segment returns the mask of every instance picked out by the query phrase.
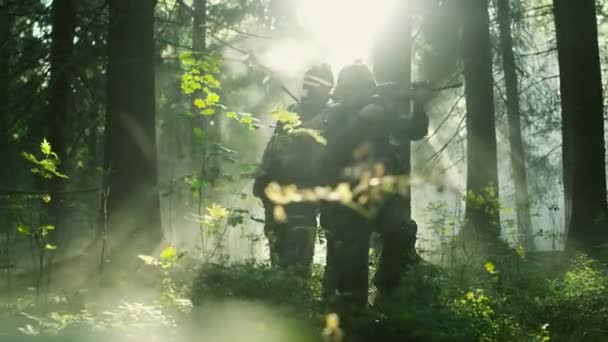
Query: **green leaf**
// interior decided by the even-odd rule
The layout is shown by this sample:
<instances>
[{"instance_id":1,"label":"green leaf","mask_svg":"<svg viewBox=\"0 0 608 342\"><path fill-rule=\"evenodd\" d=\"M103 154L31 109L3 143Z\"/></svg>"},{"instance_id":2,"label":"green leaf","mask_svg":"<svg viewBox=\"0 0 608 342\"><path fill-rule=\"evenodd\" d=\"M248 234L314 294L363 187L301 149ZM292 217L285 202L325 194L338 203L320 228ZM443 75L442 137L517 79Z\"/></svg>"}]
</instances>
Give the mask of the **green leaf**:
<instances>
[{"instance_id":1,"label":"green leaf","mask_svg":"<svg viewBox=\"0 0 608 342\"><path fill-rule=\"evenodd\" d=\"M298 127L301 123L298 113L291 112L284 109L279 108L275 108L271 113L271 115L274 119L283 124L292 128Z\"/></svg>"},{"instance_id":2,"label":"green leaf","mask_svg":"<svg viewBox=\"0 0 608 342\"><path fill-rule=\"evenodd\" d=\"M489 261L484 264L484 267L488 273L493 275L496 274L495 265L491 262Z\"/></svg>"},{"instance_id":3,"label":"green leaf","mask_svg":"<svg viewBox=\"0 0 608 342\"><path fill-rule=\"evenodd\" d=\"M318 130L311 129L297 128L292 131L291 134L294 134L307 135L313 138L316 142L320 144L325 145L327 144L327 140L323 137L320 131Z\"/></svg>"},{"instance_id":4,"label":"green leaf","mask_svg":"<svg viewBox=\"0 0 608 342\"><path fill-rule=\"evenodd\" d=\"M220 220L228 216L228 210L220 205L213 203L210 207L206 208L206 209L208 213L212 218L216 220Z\"/></svg>"},{"instance_id":5,"label":"green leaf","mask_svg":"<svg viewBox=\"0 0 608 342\"><path fill-rule=\"evenodd\" d=\"M138 255L138 258L142 260L148 265L156 266L160 265L160 263L155 257L147 255Z\"/></svg>"},{"instance_id":6,"label":"green leaf","mask_svg":"<svg viewBox=\"0 0 608 342\"><path fill-rule=\"evenodd\" d=\"M246 116L247 117L243 117L239 120L240 122L241 123L247 124L251 124L253 123L253 119L252 117Z\"/></svg>"},{"instance_id":7,"label":"green leaf","mask_svg":"<svg viewBox=\"0 0 608 342\"><path fill-rule=\"evenodd\" d=\"M40 145L41 151L44 155L48 156L51 155L52 151L50 143L45 139L44 138Z\"/></svg>"},{"instance_id":8,"label":"green leaf","mask_svg":"<svg viewBox=\"0 0 608 342\"><path fill-rule=\"evenodd\" d=\"M45 249L50 250L56 250L57 248L57 246L56 245L46 244L45 247Z\"/></svg>"},{"instance_id":9,"label":"green leaf","mask_svg":"<svg viewBox=\"0 0 608 342\"><path fill-rule=\"evenodd\" d=\"M43 230L49 231L51 230L55 230L55 226L53 225L44 225L40 228Z\"/></svg>"},{"instance_id":10,"label":"green leaf","mask_svg":"<svg viewBox=\"0 0 608 342\"><path fill-rule=\"evenodd\" d=\"M35 164L39 164L40 163L34 155L26 152L22 152L21 155L26 160Z\"/></svg>"},{"instance_id":11,"label":"green leaf","mask_svg":"<svg viewBox=\"0 0 608 342\"><path fill-rule=\"evenodd\" d=\"M185 52L179 55L179 59L185 64L183 65L190 65L194 64L195 60L192 52L188 51L189 52Z\"/></svg>"},{"instance_id":12,"label":"green leaf","mask_svg":"<svg viewBox=\"0 0 608 342\"><path fill-rule=\"evenodd\" d=\"M215 109L213 108L207 108L201 111L201 115L206 116L210 116L215 114Z\"/></svg>"},{"instance_id":13,"label":"green leaf","mask_svg":"<svg viewBox=\"0 0 608 342\"><path fill-rule=\"evenodd\" d=\"M525 258L525 250L523 246L522 245L518 245L516 248L516 254L521 258Z\"/></svg>"},{"instance_id":14,"label":"green leaf","mask_svg":"<svg viewBox=\"0 0 608 342\"><path fill-rule=\"evenodd\" d=\"M205 100L200 98L196 98L193 103L197 108L201 109L207 107L207 104Z\"/></svg>"},{"instance_id":15,"label":"green leaf","mask_svg":"<svg viewBox=\"0 0 608 342\"><path fill-rule=\"evenodd\" d=\"M207 95L206 102L210 105L212 105L218 102L219 102L220 98L218 94L214 93L210 93Z\"/></svg>"},{"instance_id":16,"label":"green leaf","mask_svg":"<svg viewBox=\"0 0 608 342\"><path fill-rule=\"evenodd\" d=\"M172 262L176 260L177 258L177 252L176 248L170 246L166 248L160 253L160 255L161 259L166 262Z\"/></svg>"},{"instance_id":17,"label":"green leaf","mask_svg":"<svg viewBox=\"0 0 608 342\"><path fill-rule=\"evenodd\" d=\"M24 235L28 236L32 235L31 234L29 230L25 225L19 224L17 227L17 231Z\"/></svg>"},{"instance_id":18,"label":"green leaf","mask_svg":"<svg viewBox=\"0 0 608 342\"><path fill-rule=\"evenodd\" d=\"M42 200L44 203L48 203L51 202L51 198L50 194L46 194L42 195Z\"/></svg>"}]
</instances>

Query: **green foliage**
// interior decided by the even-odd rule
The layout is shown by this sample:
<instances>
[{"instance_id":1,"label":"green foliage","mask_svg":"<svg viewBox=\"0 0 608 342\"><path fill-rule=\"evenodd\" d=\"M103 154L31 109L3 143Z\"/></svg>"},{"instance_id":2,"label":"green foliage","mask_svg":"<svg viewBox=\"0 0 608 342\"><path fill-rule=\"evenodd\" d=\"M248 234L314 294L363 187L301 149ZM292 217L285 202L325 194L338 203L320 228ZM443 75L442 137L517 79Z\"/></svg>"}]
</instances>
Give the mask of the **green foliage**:
<instances>
[{"instance_id":1,"label":"green foliage","mask_svg":"<svg viewBox=\"0 0 608 342\"><path fill-rule=\"evenodd\" d=\"M383 318L382 330L391 331L390 336L408 336L412 339L456 341L548 341L553 332L548 330L551 325L538 302L542 300L531 294L537 293L533 286L543 286L535 279L530 279L530 283L516 283L513 278L505 277L512 271L506 269L501 273L489 275L485 267L479 267L476 272L468 272L463 276L471 278L466 281L462 280L462 269L457 265L447 268L443 268L422 264L412 268L405 273L400 286L391 297L386 299L377 307ZM499 287L497 280L504 282ZM476 284L471 286L462 284Z\"/></svg>"},{"instance_id":2,"label":"green foliage","mask_svg":"<svg viewBox=\"0 0 608 342\"><path fill-rule=\"evenodd\" d=\"M297 113L291 112L280 108L276 108L271 112L271 116L276 120L283 125L283 130L290 135L299 136L308 136L313 138L318 144L326 145L327 143L326 139L322 135L322 134L319 130L304 128L300 127L302 123Z\"/></svg>"},{"instance_id":3,"label":"green foliage","mask_svg":"<svg viewBox=\"0 0 608 342\"><path fill-rule=\"evenodd\" d=\"M184 94L189 95L193 98L192 103L199 111L200 115L205 116L212 116L227 109L221 102L221 98L218 91L222 89L222 84L219 79L222 62L221 56L215 54L205 55L201 57L197 57L191 52L185 52L180 55L180 60L185 71L181 77L181 89ZM255 129L259 127L259 120L255 118L249 113L237 113L233 111L226 111L225 116L249 127L249 129ZM201 134L195 131L195 135L201 135Z\"/></svg>"},{"instance_id":4,"label":"green foliage","mask_svg":"<svg viewBox=\"0 0 608 342\"><path fill-rule=\"evenodd\" d=\"M449 245L463 225L462 219L455 213L449 210L447 202L441 201L439 202L432 202L428 204L426 209L431 217L429 223L430 223L429 228L431 229L434 240L439 243L439 251L444 252L449 249Z\"/></svg>"},{"instance_id":5,"label":"green foliage","mask_svg":"<svg viewBox=\"0 0 608 342\"><path fill-rule=\"evenodd\" d=\"M320 287L320 273L317 269L313 274L313 278L309 281L302 279L287 271L272 267L266 264L249 261L244 263L237 263L232 265L213 263L204 264L194 282L192 290L192 300L195 305L201 305L206 301L229 300L241 300L262 302L278 306L287 312L296 314L302 317L313 317L319 310L321 304Z\"/></svg>"},{"instance_id":6,"label":"green foliage","mask_svg":"<svg viewBox=\"0 0 608 342\"><path fill-rule=\"evenodd\" d=\"M40 151L42 154L42 158L38 159L33 153L22 152L22 157L29 162L35 165L35 167L31 169L32 173L39 175L45 179L51 179L56 177L61 178L67 179L68 177L62 173L58 172L58 165L60 164L60 160L57 154L53 152L50 143L44 138L40 145Z\"/></svg>"},{"instance_id":7,"label":"green foliage","mask_svg":"<svg viewBox=\"0 0 608 342\"><path fill-rule=\"evenodd\" d=\"M219 95L211 90L214 89L221 89L221 83L216 77L220 72L222 60L220 56L205 56L202 58L196 58L194 54L190 52L184 52L179 57L185 70L185 74L182 74L181 85L182 90L185 94L189 95L193 94L197 91L202 91L205 97L195 99L195 101L202 105L197 107L202 108L215 105L219 102Z\"/></svg>"},{"instance_id":8,"label":"green foliage","mask_svg":"<svg viewBox=\"0 0 608 342\"><path fill-rule=\"evenodd\" d=\"M427 264L422 264L408 270L403 276L400 287L388 298L378 305L377 309L382 318L378 334L382 335L408 337L413 340L419 339L424 340L465 341L475 339L475 333L468 318L454 309L450 299L449 289L445 286L447 281L445 273L440 269Z\"/></svg>"},{"instance_id":9,"label":"green foliage","mask_svg":"<svg viewBox=\"0 0 608 342\"><path fill-rule=\"evenodd\" d=\"M475 193L471 191L468 192L465 197L467 208L477 209L482 211L489 217L493 218L497 220L501 209L501 204L498 195L496 187L492 185L488 185L479 193ZM498 226L498 221L494 222L490 222L494 225Z\"/></svg>"},{"instance_id":10,"label":"green foliage","mask_svg":"<svg viewBox=\"0 0 608 342\"><path fill-rule=\"evenodd\" d=\"M163 249L160 253L159 258L147 255L138 255L138 258L142 260L145 264L152 266L161 271L160 288L159 287L160 301L161 305L171 308L175 308L179 311L186 312L192 307L190 300L183 298L185 291L178 286L173 278L176 272L180 267L178 261L185 255L178 253L176 247L170 246Z\"/></svg>"},{"instance_id":11,"label":"green foliage","mask_svg":"<svg viewBox=\"0 0 608 342\"><path fill-rule=\"evenodd\" d=\"M230 119L232 119L241 124L247 125L247 126L251 131L260 127L260 120L254 117L253 116L252 114L248 113L242 113L232 112L230 111L226 113L226 117Z\"/></svg>"},{"instance_id":12,"label":"green foliage","mask_svg":"<svg viewBox=\"0 0 608 342\"><path fill-rule=\"evenodd\" d=\"M568 337L574 340L602 340L608 338L608 288L608 273L596 262L583 255L577 255L573 260L570 267L564 274L548 283L547 297L543 300L543 305L549 317L549 328L559 337Z\"/></svg>"},{"instance_id":13,"label":"green foliage","mask_svg":"<svg viewBox=\"0 0 608 342\"><path fill-rule=\"evenodd\" d=\"M182 75L181 80L181 88L183 93L192 97L192 104L199 110L199 114L203 116L212 116L222 111L226 110L226 106L222 105L220 96L217 91L221 90L222 86L219 76L221 70L222 60L221 56L213 54L205 55L201 57L197 57L191 52L185 52L180 55L180 60L185 71ZM256 121L251 114L245 113L237 113L228 111L225 115L228 118L234 119L240 123L248 125L250 129L257 128ZM201 135L201 134L195 131L195 135Z\"/></svg>"},{"instance_id":14,"label":"green foliage","mask_svg":"<svg viewBox=\"0 0 608 342\"><path fill-rule=\"evenodd\" d=\"M42 316L22 313L30 322L17 330L23 334L35 336L79 336L96 337L110 339L117 336L130 340L143 338L147 341L159 341L174 338L178 335L176 320L164 312L162 307L155 305L148 305L140 303L124 301L113 307L99 307L93 311L85 309L75 312L51 312Z\"/></svg>"},{"instance_id":15,"label":"green foliage","mask_svg":"<svg viewBox=\"0 0 608 342\"><path fill-rule=\"evenodd\" d=\"M48 236L50 232L55 230L55 226L51 225L44 225L33 228L27 226L23 224L18 224L16 230L21 234L30 238L38 245L40 249L49 250L53 250L57 249L57 246L48 243Z\"/></svg>"},{"instance_id":16,"label":"green foliage","mask_svg":"<svg viewBox=\"0 0 608 342\"><path fill-rule=\"evenodd\" d=\"M271 113L272 118L276 120L277 122L281 123L286 130L289 131L300 125L301 125L301 121L297 113L278 108L275 108Z\"/></svg>"},{"instance_id":17,"label":"green foliage","mask_svg":"<svg viewBox=\"0 0 608 342\"><path fill-rule=\"evenodd\" d=\"M490 298L485 295L483 290L477 289L478 290L468 292L455 301L455 308L462 314L472 320L472 324L478 336L479 340L484 341L492 341L499 336L499 330L500 328L496 320L496 313L493 308Z\"/></svg>"},{"instance_id":18,"label":"green foliage","mask_svg":"<svg viewBox=\"0 0 608 342\"><path fill-rule=\"evenodd\" d=\"M195 197L193 198L198 199L200 195L200 190L203 185L199 177L195 176L186 176L184 180L185 182L189 187L191 194Z\"/></svg>"}]
</instances>

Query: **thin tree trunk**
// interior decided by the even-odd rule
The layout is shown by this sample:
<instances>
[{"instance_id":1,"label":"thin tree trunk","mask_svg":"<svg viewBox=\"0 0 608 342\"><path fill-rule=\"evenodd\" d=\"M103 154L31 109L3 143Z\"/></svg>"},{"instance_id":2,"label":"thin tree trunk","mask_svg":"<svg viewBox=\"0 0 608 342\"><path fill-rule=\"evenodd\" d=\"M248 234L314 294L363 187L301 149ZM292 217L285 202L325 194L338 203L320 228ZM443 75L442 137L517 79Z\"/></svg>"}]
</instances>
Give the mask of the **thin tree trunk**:
<instances>
[{"instance_id":1,"label":"thin tree trunk","mask_svg":"<svg viewBox=\"0 0 608 342\"><path fill-rule=\"evenodd\" d=\"M483 201L467 201L465 217L467 222L465 229L465 234L472 234L473 240L490 241L497 240L500 234L499 213L493 202L488 200L488 195L493 192L497 198L498 194L497 149L495 126L491 46L489 27L488 2L484 0L463 0L463 26L462 49L465 81L467 142L467 193L484 197ZM493 190L488 193L488 188Z\"/></svg>"},{"instance_id":2,"label":"thin tree trunk","mask_svg":"<svg viewBox=\"0 0 608 342\"><path fill-rule=\"evenodd\" d=\"M57 153L64 167L67 155L68 115L70 108L71 92L73 45L76 22L75 4L73 0L54 0L52 6L52 25L50 61L49 103L47 115L48 135L53 151ZM52 244L58 245L62 239L61 235L65 236L65 229L62 225L65 205L65 196L60 194L65 187L65 180L61 178L55 178L45 185L53 194L51 201L47 206L48 214L47 223L52 224L57 227L48 238ZM50 289L52 268L55 253L50 253L48 258L47 289Z\"/></svg>"},{"instance_id":3,"label":"thin tree trunk","mask_svg":"<svg viewBox=\"0 0 608 342\"><path fill-rule=\"evenodd\" d=\"M8 133L9 98L9 69L10 49L9 49L12 21L12 17L9 8L8 0L0 0L0 100L0 147L3 147L8 141L9 131Z\"/></svg>"},{"instance_id":4,"label":"thin tree trunk","mask_svg":"<svg viewBox=\"0 0 608 342\"><path fill-rule=\"evenodd\" d=\"M513 47L513 40L511 28L511 17L509 0L497 0L497 12L500 35L500 43L505 81L506 91L506 99L510 152L513 178L515 189L515 197L519 240L524 247L528 250L534 249L534 238L532 232L529 198L525 161L525 154L521 128L518 78Z\"/></svg>"},{"instance_id":5,"label":"thin tree trunk","mask_svg":"<svg viewBox=\"0 0 608 342\"><path fill-rule=\"evenodd\" d=\"M192 45L194 53L203 53L206 48L206 32L207 10L207 0L195 0L193 8L193 28Z\"/></svg>"},{"instance_id":6,"label":"thin tree trunk","mask_svg":"<svg viewBox=\"0 0 608 342\"><path fill-rule=\"evenodd\" d=\"M75 30L75 5L73 0L54 0L52 7L52 16L53 28L51 36L50 71L49 94L49 104L47 117L49 130L49 139L54 151L58 154L60 158L64 158L67 153L66 129L70 107L73 45Z\"/></svg>"},{"instance_id":7,"label":"thin tree trunk","mask_svg":"<svg viewBox=\"0 0 608 342\"><path fill-rule=\"evenodd\" d=\"M10 132L9 131L9 110L11 101L10 96L10 82L9 78L10 68L10 59L11 51L10 46L11 30L13 23L13 16L10 10L9 0L0 0L0 151L4 151L9 141ZM5 262L6 267L5 272L7 289L11 290L12 280L12 260L11 255L12 251L11 242L11 233L9 229L5 229L3 236L5 245L0 248L4 248L5 254L0 262ZM7 217L3 217L1 224L6 225L11 221ZM0 175L3 179L7 179L7 175L6 171L0 171Z\"/></svg>"},{"instance_id":8,"label":"thin tree trunk","mask_svg":"<svg viewBox=\"0 0 608 342\"><path fill-rule=\"evenodd\" d=\"M203 57L207 46L207 29L206 25L207 13L207 0L195 0L193 9L192 46L192 50L198 59ZM206 194L204 192L205 186L203 181L211 181L204 178L206 175L205 169L207 168L207 154L211 132L207 131L209 137L204 143L203 149L201 154L199 176L201 181L198 194L198 203L197 208L199 217L202 217L204 213L203 202ZM203 257L206 252L206 243L205 228L202 220L199 225L201 244L201 253ZM209 122L208 118L202 117L195 121L201 125L203 130L209 130ZM198 113L198 108L192 104L192 113ZM196 92L197 96L203 96L202 92Z\"/></svg>"},{"instance_id":9,"label":"thin tree trunk","mask_svg":"<svg viewBox=\"0 0 608 342\"><path fill-rule=\"evenodd\" d=\"M48 139L52 146L54 152L56 152L64 165L67 154L68 114L70 110L72 69L73 43L75 32L75 4L73 0L54 0L52 7L52 22L53 28L51 36L49 98L49 105L47 111ZM61 214L61 203L62 199L56 194L50 203L50 214L55 225ZM51 190L56 193L61 191L65 185L65 180L58 178L51 181Z\"/></svg>"},{"instance_id":10,"label":"thin tree trunk","mask_svg":"<svg viewBox=\"0 0 608 342\"><path fill-rule=\"evenodd\" d=\"M599 56L595 0L580 0L575 3L565 0L553 0L557 40L562 110L563 158L563 177L565 197L565 224L568 234L566 248L571 251L580 250L593 253L597 250L593 247L608 241L608 227L606 223L606 212L607 208L606 191L604 127L601 73Z\"/></svg>"},{"instance_id":11,"label":"thin tree trunk","mask_svg":"<svg viewBox=\"0 0 608 342\"><path fill-rule=\"evenodd\" d=\"M135 258L136 253L149 252L160 243L162 237L159 194L157 184L157 160L155 118L154 33L154 0L110 0L110 19L108 40L107 95L107 107L105 137L105 188L109 191L107 199L107 216L108 232L106 249L110 257L114 254L118 255L119 262L124 257Z\"/></svg>"},{"instance_id":12,"label":"thin tree trunk","mask_svg":"<svg viewBox=\"0 0 608 342\"><path fill-rule=\"evenodd\" d=\"M198 199L202 200L216 195L215 190L220 174L220 160L212 149L213 144L220 143L221 139L221 117L218 113L214 115L202 117L200 121L207 137L204 145L203 158L200 171L202 180L211 184L211 192L204 191ZM193 43L192 41L193 50L198 58L203 58L206 50L207 0L195 0L193 11ZM194 105L192 109L196 115L199 111ZM201 92L199 96L204 96Z\"/></svg>"}]
</instances>

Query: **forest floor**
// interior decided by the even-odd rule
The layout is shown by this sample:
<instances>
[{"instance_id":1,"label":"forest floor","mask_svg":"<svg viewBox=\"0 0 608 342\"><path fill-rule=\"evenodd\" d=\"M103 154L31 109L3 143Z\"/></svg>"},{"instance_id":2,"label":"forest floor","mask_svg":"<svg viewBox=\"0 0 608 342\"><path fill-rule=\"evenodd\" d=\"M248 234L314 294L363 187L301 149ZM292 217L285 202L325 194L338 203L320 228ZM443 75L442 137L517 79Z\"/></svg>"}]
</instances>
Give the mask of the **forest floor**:
<instances>
[{"instance_id":1,"label":"forest floor","mask_svg":"<svg viewBox=\"0 0 608 342\"><path fill-rule=\"evenodd\" d=\"M321 299L321 266L316 267L310 280L302 281L291 274L254 261L235 264L208 264L201 266L197 260L166 260L162 257L143 260L141 269L133 274L130 281L119 281L73 290L37 291L36 287L23 287L2 292L0 296L0 341L209 341L249 341L253 342L294 341L322 341L326 315L330 312ZM345 341L608 341L608 274L605 265L581 255L566 260L553 255L546 257L518 255L514 254L489 260L479 259L461 260L448 266L438 266L423 262L404 273L400 287L391 297L361 313L340 319Z\"/></svg>"}]
</instances>

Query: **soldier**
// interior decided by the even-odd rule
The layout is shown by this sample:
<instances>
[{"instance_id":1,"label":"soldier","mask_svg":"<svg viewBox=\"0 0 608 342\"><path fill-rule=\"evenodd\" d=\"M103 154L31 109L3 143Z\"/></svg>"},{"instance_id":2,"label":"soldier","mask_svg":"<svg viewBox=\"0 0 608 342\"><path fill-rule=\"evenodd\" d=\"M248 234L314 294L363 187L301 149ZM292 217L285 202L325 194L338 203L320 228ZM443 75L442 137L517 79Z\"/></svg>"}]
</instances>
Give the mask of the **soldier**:
<instances>
[{"instance_id":1,"label":"soldier","mask_svg":"<svg viewBox=\"0 0 608 342\"><path fill-rule=\"evenodd\" d=\"M274 134L267 146L263 156L260 175L254 181L254 195L262 200L265 211L265 234L268 238L271 260L271 264L284 268L294 268L299 275L305 276L309 274L314 252L317 225L318 205L309 203L291 203L285 207L285 221L278 219L275 215L276 206L265 196L264 191L270 182L275 182L283 186L292 184L301 187L310 187L318 183L316 174L312 169L313 160L319 160L318 156L323 147L310 136L302 135L291 135L283 129L283 125L278 123ZM333 74L331 68L326 63L312 68L306 72L303 87L304 94L301 100L287 109L298 114L302 123L300 127L305 128L318 129L322 128L319 114L325 107L330 97L330 93L333 86Z\"/></svg>"},{"instance_id":2,"label":"soldier","mask_svg":"<svg viewBox=\"0 0 608 342\"><path fill-rule=\"evenodd\" d=\"M337 101L329 107L325 115L326 119L325 135L327 139L326 152L322 168L326 173L325 183L331 186L346 182L353 188L361 184L362 177L393 175L397 172L399 164L399 141L420 139L428 133L428 119L421 103L409 93L414 99L414 114L408 117L400 115L401 108L391 98L375 95L378 89L371 71L363 64L357 63L340 70L334 96ZM410 218L404 196L395 193L379 197L377 202L368 194L352 200L365 206L377 206L377 211L370 216L362 214L351 206L336 202L326 202L321 209L321 224L327 233L327 259L324 288L324 295L341 310L360 309L366 307L368 295L368 257L371 232L380 232L383 242L381 258L375 281L380 293L386 293L396 287L403 267L415 258L416 224Z\"/></svg>"}]
</instances>

